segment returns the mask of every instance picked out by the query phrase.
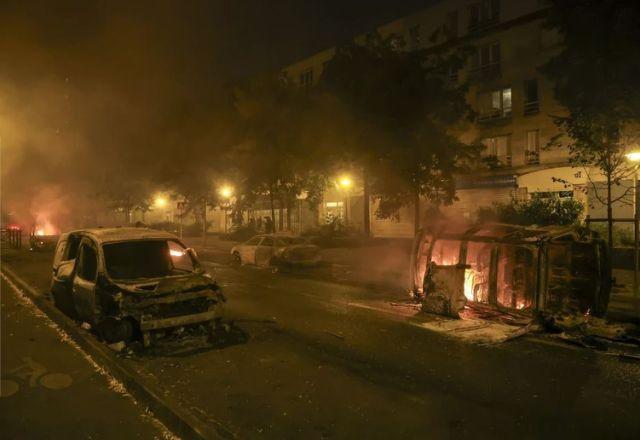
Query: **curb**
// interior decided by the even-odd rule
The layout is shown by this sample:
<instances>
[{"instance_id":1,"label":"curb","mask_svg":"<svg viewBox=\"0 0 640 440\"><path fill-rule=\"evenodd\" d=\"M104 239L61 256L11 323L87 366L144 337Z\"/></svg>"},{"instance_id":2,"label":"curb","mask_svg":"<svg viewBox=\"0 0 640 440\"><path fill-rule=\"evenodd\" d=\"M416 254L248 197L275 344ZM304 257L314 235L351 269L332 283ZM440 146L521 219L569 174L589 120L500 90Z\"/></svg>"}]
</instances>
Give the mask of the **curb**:
<instances>
[{"instance_id":1,"label":"curb","mask_svg":"<svg viewBox=\"0 0 640 440\"><path fill-rule=\"evenodd\" d=\"M92 337L88 337L79 330L75 322L61 312L51 303L4 264L0 272L9 279L23 289L23 293L34 303L36 307L57 325L88 355L109 373L123 384L127 391L139 402L147 406L154 416L164 424L176 435L184 439L202 440L209 439L237 439L236 435L221 423L214 420L203 421L198 417L182 408L178 402L157 394L142 376L134 370L122 365L114 353L106 346Z\"/></svg>"}]
</instances>

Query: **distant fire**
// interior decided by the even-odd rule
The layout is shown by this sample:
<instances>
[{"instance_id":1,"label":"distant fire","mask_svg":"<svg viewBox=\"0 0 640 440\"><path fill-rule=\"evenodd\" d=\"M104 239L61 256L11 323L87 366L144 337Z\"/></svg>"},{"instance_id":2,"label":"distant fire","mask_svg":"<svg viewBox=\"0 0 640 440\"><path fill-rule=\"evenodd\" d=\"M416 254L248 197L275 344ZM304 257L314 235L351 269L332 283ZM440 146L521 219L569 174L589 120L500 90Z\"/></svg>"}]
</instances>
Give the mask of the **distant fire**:
<instances>
[{"instance_id":1,"label":"distant fire","mask_svg":"<svg viewBox=\"0 0 640 440\"><path fill-rule=\"evenodd\" d=\"M39 218L37 224L34 228L34 235L39 236L45 236L58 235L59 231L49 220L45 219Z\"/></svg>"},{"instance_id":2,"label":"distant fire","mask_svg":"<svg viewBox=\"0 0 640 440\"><path fill-rule=\"evenodd\" d=\"M184 252L176 250L170 250L170 255L173 257L180 257L184 256Z\"/></svg>"}]
</instances>

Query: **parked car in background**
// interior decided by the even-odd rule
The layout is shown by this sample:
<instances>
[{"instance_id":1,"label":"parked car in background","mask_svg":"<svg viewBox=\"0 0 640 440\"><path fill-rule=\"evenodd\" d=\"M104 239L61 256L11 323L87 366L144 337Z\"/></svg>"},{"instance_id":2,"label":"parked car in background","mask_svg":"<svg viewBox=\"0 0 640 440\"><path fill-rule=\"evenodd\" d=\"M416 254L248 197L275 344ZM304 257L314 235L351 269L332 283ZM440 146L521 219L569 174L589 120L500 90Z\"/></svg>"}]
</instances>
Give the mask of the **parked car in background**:
<instances>
[{"instance_id":1,"label":"parked car in background","mask_svg":"<svg viewBox=\"0 0 640 440\"><path fill-rule=\"evenodd\" d=\"M320 261L319 247L309 243L307 239L297 237L281 236L269 234L263 234L256 236L241 244L235 246L231 249L231 253L234 264L239 265L255 265L261 267L276 266L310 266L317 265Z\"/></svg>"},{"instance_id":2,"label":"parked car in background","mask_svg":"<svg viewBox=\"0 0 640 440\"><path fill-rule=\"evenodd\" d=\"M185 247L179 239L170 233L146 228L96 228L61 234L54 255L51 291L55 305L67 315L88 323L107 342L126 341L141 337L145 346L150 345L155 337L181 327L201 326L213 335L220 323L224 298L217 284L202 268L193 250Z\"/></svg>"}]
</instances>

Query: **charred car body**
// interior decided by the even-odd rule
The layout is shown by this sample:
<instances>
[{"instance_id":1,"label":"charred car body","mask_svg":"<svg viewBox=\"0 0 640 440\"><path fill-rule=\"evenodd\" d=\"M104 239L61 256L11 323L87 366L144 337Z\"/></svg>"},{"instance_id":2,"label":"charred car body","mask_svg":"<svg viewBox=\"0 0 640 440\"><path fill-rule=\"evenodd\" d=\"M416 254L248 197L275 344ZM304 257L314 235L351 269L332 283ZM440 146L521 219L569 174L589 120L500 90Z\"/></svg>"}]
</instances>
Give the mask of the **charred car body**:
<instances>
[{"instance_id":1,"label":"charred car body","mask_svg":"<svg viewBox=\"0 0 640 440\"><path fill-rule=\"evenodd\" d=\"M285 236L281 236L270 234L264 234L258 235L243 243L235 246L231 249L233 263L238 265L245 264L249 264L262 267L271 266L310 266L317 265L320 261L319 247L309 243L303 238Z\"/></svg>"},{"instance_id":2,"label":"charred car body","mask_svg":"<svg viewBox=\"0 0 640 440\"><path fill-rule=\"evenodd\" d=\"M150 345L156 335L179 327L203 326L212 333L219 324L225 299L216 283L202 268L193 250L186 248L173 234L144 228L100 228L69 232L61 235L54 255L51 291L56 306L68 315L88 323L108 342L127 340L141 336L145 345Z\"/></svg>"},{"instance_id":3,"label":"charred car body","mask_svg":"<svg viewBox=\"0 0 640 440\"><path fill-rule=\"evenodd\" d=\"M457 227L449 225L418 233L414 241L411 263L412 291L415 297L423 302L423 308L455 316L468 301L483 303L506 311L555 313L566 312L603 316L606 312L611 288L611 269L608 265L606 244L596 233L580 227L550 227L538 228L501 224L489 224L475 227Z\"/></svg>"}]
</instances>

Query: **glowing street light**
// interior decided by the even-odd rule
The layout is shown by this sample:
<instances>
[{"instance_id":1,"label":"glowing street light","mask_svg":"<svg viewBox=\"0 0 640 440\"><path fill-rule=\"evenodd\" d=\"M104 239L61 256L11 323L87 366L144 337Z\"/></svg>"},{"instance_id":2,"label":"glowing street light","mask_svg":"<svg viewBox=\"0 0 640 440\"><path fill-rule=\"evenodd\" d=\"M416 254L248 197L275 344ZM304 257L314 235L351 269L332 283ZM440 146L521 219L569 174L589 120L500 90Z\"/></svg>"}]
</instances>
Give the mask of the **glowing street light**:
<instances>
[{"instance_id":1,"label":"glowing street light","mask_svg":"<svg viewBox=\"0 0 640 440\"><path fill-rule=\"evenodd\" d=\"M346 189L351 187L352 185L352 181L350 177L348 176L344 176L339 179L339 186Z\"/></svg>"},{"instance_id":2,"label":"glowing street light","mask_svg":"<svg viewBox=\"0 0 640 440\"><path fill-rule=\"evenodd\" d=\"M154 205L157 207L162 208L166 206L167 204L167 199L162 196L157 196L154 200Z\"/></svg>"},{"instance_id":3,"label":"glowing street light","mask_svg":"<svg viewBox=\"0 0 640 440\"><path fill-rule=\"evenodd\" d=\"M627 154L626 153L626 157L629 161L634 162L640 162L640 151L633 151Z\"/></svg>"},{"instance_id":4,"label":"glowing street light","mask_svg":"<svg viewBox=\"0 0 640 440\"><path fill-rule=\"evenodd\" d=\"M223 198L228 199L232 197L233 193L234 192L232 187L227 185L224 186L219 189L219 193Z\"/></svg>"}]
</instances>

